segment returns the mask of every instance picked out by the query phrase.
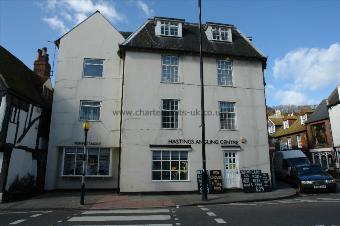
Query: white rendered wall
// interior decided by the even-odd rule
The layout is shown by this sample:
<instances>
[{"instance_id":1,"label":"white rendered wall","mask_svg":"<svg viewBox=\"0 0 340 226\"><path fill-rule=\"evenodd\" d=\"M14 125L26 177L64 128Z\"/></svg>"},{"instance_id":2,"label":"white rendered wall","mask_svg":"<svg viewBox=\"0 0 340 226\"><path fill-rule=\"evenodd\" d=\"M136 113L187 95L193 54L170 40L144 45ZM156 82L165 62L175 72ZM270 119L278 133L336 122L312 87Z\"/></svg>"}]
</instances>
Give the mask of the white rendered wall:
<instances>
[{"instance_id":1,"label":"white rendered wall","mask_svg":"<svg viewBox=\"0 0 340 226\"><path fill-rule=\"evenodd\" d=\"M246 138L246 144L241 144L241 151L238 152L240 169L260 169L264 172L270 173L268 150L267 129L262 66L261 62L233 60L233 75L234 87L217 87L217 71L215 58L204 58L205 98L205 109L215 112L219 109L217 101L225 101L236 102L237 122L237 130L231 131L219 130L219 116L206 116L206 139L220 140L225 139L238 140L242 137ZM200 116L194 116L180 117L180 129L173 130L161 129L161 116L133 116L124 115L122 135L121 192L156 191L189 191L197 189L196 170L202 169L201 145L192 145L192 151L189 151L189 182L151 182L151 167L152 152L149 147L150 144L167 145L169 139L201 139ZM161 83L161 55L156 53L144 53L127 51L125 60L124 101L123 110L160 110L161 99L170 98L180 98L180 110L192 111L196 109L200 110L200 97L199 58L192 56L180 56L179 73L181 84L169 84ZM220 145L206 145L207 170L219 169L223 172L224 167L223 152Z\"/></svg>"},{"instance_id":2,"label":"white rendered wall","mask_svg":"<svg viewBox=\"0 0 340 226\"><path fill-rule=\"evenodd\" d=\"M96 100L102 102L100 121L96 122L91 122L91 128L88 134L88 142L100 142L101 147L119 147L119 139L120 117L113 117L112 111L120 109L122 73L122 61L117 53L118 49L118 44L125 40L122 36L100 13L96 13L63 37L60 42L57 64L57 73L54 91L52 115L50 128L49 149L47 164L45 189L49 190L60 188L72 188L77 185L79 188L79 179L73 179L62 178L60 172L61 158L61 154L57 147L66 146L74 146L76 142L84 142L84 132L82 128L82 121L79 120L79 110L80 100ZM103 74L103 78L83 78L83 62L84 58L95 58L104 59ZM101 188L115 188L117 181L114 177L109 179L102 179L99 184L98 181L90 182L89 186ZM113 165L112 168L117 175L117 165Z\"/></svg>"},{"instance_id":3,"label":"white rendered wall","mask_svg":"<svg viewBox=\"0 0 340 226\"><path fill-rule=\"evenodd\" d=\"M331 126L333 142L334 147L340 147L340 104L338 104L330 108L329 109L329 114ZM340 86L337 87L339 95L340 97Z\"/></svg>"}]
</instances>

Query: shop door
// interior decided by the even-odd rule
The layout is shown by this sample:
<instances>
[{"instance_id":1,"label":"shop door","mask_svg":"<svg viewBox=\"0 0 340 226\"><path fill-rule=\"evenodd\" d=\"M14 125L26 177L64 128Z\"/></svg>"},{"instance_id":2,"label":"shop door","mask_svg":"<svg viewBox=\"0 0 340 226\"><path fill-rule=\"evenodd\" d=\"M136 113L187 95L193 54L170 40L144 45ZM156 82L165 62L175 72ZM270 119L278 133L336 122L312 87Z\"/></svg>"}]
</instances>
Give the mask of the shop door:
<instances>
[{"instance_id":1,"label":"shop door","mask_svg":"<svg viewBox=\"0 0 340 226\"><path fill-rule=\"evenodd\" d=\"M224 154L224 163L225 169L224 180L224 184L225 188L239 188L240 186L240 178L238 162L238 153L235 151L225 151Z\"/></svg>"}]
</instances>

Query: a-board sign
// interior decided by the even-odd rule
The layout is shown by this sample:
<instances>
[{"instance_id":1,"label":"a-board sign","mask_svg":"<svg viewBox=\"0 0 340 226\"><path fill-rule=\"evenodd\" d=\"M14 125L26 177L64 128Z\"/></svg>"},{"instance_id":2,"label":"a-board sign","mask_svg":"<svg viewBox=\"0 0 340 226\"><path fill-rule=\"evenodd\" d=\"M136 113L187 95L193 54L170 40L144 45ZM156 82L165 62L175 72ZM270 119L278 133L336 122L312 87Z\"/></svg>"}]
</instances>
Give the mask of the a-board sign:
<instances>
[{"instance_id":1,"label":"a-board sign","mask_svg":"<svg viewBox=\"0 0 340 226\"><path fill-rule=\"evenodd\" d=\"M198 192L202 194L203 187L202 186L202 170L198 170L196 171L197 173L197 180L198 188ZM207 191L209 194L211 189L210 188L209 174L207 170L206 174L207 172L207 181L208 179L207 187Z\"/></svg>"},{"instance_id":2,"label":"a-board sign","mask_svg":"<svg viewBox=\"0 0 340 226\"><path fill-rule=\"evenodd\" d=\"M262 173L262 180L263 186L266 192L268 192L272 191L271 183L270 181L269 174L267 173Z\"/></svg>"},{"instance_id":3,"label":"a-board sign","mask_svg":"<svg viewBox=\"0 0 340 226\"><path fill-rule=\"evenodd\" d=\"M243 187L244 192L250 193L257 192L262 192L271 191L270 179L268 173L262 173L261 170L240 170Z\"/></svg>"},{"instance_id":4,"label":"a-board sign","mask_svg":"<svg viewBox=\"0 0 340 226\"><path fill-rule=\"evenodd\" d=\"M211 189L211 193L222 193L223 191L223 185L222 174L221 170L210 170L210 175Z\"/></svg>"}]
</instances>

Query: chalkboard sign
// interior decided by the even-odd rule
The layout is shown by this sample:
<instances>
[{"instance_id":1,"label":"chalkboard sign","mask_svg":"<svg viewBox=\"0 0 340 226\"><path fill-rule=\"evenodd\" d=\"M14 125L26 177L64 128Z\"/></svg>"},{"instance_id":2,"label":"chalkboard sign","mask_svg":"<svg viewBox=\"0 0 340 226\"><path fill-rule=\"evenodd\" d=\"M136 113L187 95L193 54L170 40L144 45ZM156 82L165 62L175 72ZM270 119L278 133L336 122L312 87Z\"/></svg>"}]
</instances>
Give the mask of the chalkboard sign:
<instances>
[{"instance_id":1,"label":"chalkboard sign","mask_svg":"<svg viewBox=\"0 0 340 226\"><path fill-rule=\"evenodd\" d=\"M198 188L198 192L202 194L203 187L202 186L202 170L197 170L197 180ZM207 172L207 181L208 179L207 188L207 193L210 193L210 184L208 170Z\"/></svg>"},{"instance_id":2,"label":"chalkboard sign","mask_svg":"<svg viewBox=\"0 0 340 226\"><path fill-rule=\"evenodd\" d=\"M269 175L268 173L262 173L262 181L265 192L268 192L272 191L270 180Z\"/></svg>"},{"instance_id":3,"label":"chalkboard sign","mask_svg":"<svg viewBox=\"0 0 340 226\"><path fill-rule=\"evenodd\" d=\"M223 191L223 187L222 174L221 170L210 170L210 175L211 189L211 193L222 193Z\"/></svg>"},{"instance_id":4,"label":"chalkboard sign","mask_svg":"<svg viewBox=\"0 0 340 226\"><path fill-rule=\"evenodd\" d=\"M244 192L252 193L253 192L264 192L271 191L271 188L270 181L268 173L262 173L261 170L240 170L243 187Z\"/></svg>"}]
</instances>

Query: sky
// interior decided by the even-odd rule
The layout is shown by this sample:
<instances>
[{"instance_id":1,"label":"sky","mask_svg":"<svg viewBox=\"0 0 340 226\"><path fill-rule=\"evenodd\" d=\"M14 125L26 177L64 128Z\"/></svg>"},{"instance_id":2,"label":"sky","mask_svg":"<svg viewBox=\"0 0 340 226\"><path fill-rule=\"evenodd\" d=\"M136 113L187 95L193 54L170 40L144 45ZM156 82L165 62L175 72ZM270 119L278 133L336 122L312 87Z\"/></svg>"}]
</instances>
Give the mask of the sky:
<instances>
[{"instance_id":1,"label":"sky","mask_svg":"<svg viewBox=\"0 0 340 226\"><path fill-rule=\"evenodd\" d=\"M253 44L268 56L267 67L265 71L267 105L272 106L287 104L303 105L308 104L319 104L322 99L327 98L337 85L340 85L340 1L336 0L202 0L202 22L210 21L231 24L235 25L244 35L253 37ZM52 42L98 9L119 31L135 31L148 18L159 16L182 18L189 22L198 22L197 0L0 0L0 44L25 63L28 67L32 69L38 48L47 47L50 55L50 62L53 66L54 55L58 53Z\"/></svg>"}]
</instances>

